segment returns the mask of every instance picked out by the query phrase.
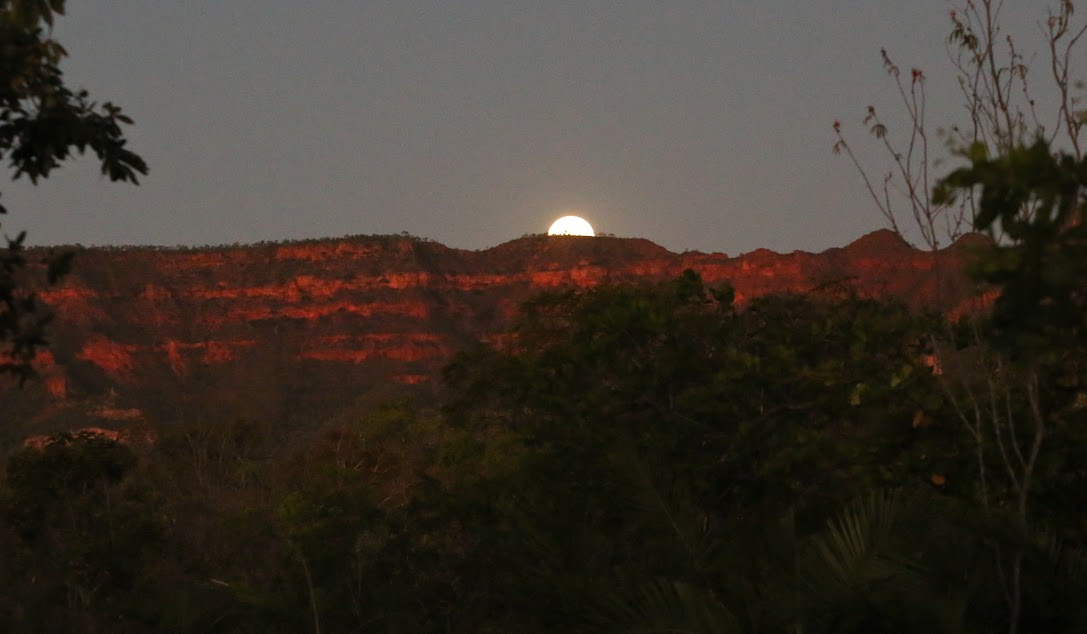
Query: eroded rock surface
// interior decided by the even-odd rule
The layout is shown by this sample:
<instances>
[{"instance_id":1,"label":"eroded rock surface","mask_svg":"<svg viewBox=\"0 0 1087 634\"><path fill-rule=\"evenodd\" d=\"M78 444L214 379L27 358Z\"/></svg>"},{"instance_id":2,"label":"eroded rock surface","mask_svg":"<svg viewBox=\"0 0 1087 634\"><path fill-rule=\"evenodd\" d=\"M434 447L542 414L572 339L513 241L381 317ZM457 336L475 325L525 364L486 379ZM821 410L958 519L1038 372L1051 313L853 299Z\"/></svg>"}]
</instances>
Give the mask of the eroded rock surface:
<instances>
[{"instance_id":1,"label":"eroded rock surface","mask_svg":"<svg viewBox=\"0 0 1087 634\"><path fill-rule=\"evenodd\" d=\"M38 359L43 382L19 393L6 385L0 395L7 412L35 430L97 424L96 412L137 412L161 422L193 418L248 417L284 421L317 420L408 389L426 397L436 396L438 372L455 351L475 341L501 342L523 301L542 290L644 280L666 280L692 268L709 284L732 283L739 304L766 293L848 287L866 295L887 296L948 312L971 310L981 301L961 272L968 240L935 254L914 250L889 231L878 231L843 247L819 253L758 251L733 257L724 254L674 253L643 239L530 236L481 251L458 250L428 241L397 237L361 237L293 243L198 249L127 248L78 250L72 274L41 296L56 311L51 350Z\"/></svg>"}]
</instances>

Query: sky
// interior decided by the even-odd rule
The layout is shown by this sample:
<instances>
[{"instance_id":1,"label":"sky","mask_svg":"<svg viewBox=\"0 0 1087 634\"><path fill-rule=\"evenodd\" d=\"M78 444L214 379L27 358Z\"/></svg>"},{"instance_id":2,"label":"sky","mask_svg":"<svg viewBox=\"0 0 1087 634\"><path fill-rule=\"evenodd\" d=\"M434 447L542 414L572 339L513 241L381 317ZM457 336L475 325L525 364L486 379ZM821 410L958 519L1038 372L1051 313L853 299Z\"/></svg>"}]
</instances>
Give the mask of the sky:
<instances>
[{"instance_id":1,"label":"sky","mask_svg":"<svg viewBox=\"0 0 1087 634\"><path fill-rule=\"evenodd\" d=\"M600 232L651 240L674 251L696 250L736 255L757 249L822 251L886 226L850 162L832 153L834 120L839 120L865 165L878 175L888 166L861 123L867 106L875 105L888 121L893 139L904 121L878 53L883 46L903 68L920 67L928 77L929 121L935 126L963 118L946 47L948 0L782 0L462 1L274 0L71 0L54 33L71 55L62 67L69 85L87 88L97 100L117 103L135 120L126 137L152 170L138 187L107 181L89 156L72 162L36 187L24 181L0 183L9 216L1 218L5 234L26 229L30 244L105 244L207 245L407 232L457 248L482 249L546 229L559 215L580 214ZM1033 0L1005 8L1005 22L1031 56L1042 51L1038 23L1045 5Z\"/></svg>"}]
</instances>

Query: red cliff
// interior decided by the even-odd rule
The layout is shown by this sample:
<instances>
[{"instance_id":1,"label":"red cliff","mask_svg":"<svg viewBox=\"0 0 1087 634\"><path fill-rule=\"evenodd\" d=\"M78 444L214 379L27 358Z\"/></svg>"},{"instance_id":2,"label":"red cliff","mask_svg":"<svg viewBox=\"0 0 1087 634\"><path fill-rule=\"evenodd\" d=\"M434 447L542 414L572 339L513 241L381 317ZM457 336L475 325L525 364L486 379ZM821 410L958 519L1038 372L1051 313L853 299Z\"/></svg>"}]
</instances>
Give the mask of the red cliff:
<instances>
[{"instance_id":1,"label":"red cliff","mask_svg":"<svg viewBox=\"0 0 1087 634\"><path fill-rule=\"evenodd\" d=\"M69 419L78 412L86 424L95 424L94 411L140 412L157 420L247 416L294 421L323 416L407 389L433 394L437 372L454 351L474 341L501 341L523 300L542 290L641 280L666 280L692 268L710 285L731 282L739 302L770 292L805 292L843 284L863 294L895 296L913 304L946 311L967 310L974 296L961 272L966 242L935 253L914 250L889 231L878 231L841 248L818 253L757 251L735 257L694 252L677 254L642 239L531 236L479 251L455 250L433 242L402 237L361 237L293 243L194 249L120 248L77 250L73 274L40 295L56 311L51 352L38 361L46 381L29 392L0 386L0 398L17 412L13 400L32 402L36 420Z\"/></svg>"}]
</instances>

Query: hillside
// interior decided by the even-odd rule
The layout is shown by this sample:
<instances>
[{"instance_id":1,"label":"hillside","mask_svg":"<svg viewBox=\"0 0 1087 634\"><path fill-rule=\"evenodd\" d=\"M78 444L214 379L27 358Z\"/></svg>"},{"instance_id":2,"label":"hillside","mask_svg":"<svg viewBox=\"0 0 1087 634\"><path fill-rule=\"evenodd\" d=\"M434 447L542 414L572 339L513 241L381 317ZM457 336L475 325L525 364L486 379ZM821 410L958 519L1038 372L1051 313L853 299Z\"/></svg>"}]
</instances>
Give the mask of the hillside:
<instances>
[{"instance_id":1,"label":"hillside","mask_svg":"<svg viewBox=\"0 0 1087 634\"><path fill-rule=\"evenodd\" d=\"M355 237L304 242L193 249L131 248L78 248L73 273L41 295L56 312L51 351L39 357L40 382L21 391L4 385L0 404L16 424L4 431L10 438L82 425L126 425L143 420L168 421L247 417L293 423L343 413L406 391L430 400L439 394L438 372L456 350L478 341L497 342L508 330L521 302L540 291L564 287L585 288L604 283L667 279L693 268L711 286L730 281L740 303L758 295L787 291L804 293L846 286L864 295L897 297L916 307L953 311L969 306L970 285L960 272L968 240L935 254L914 250L889 231L877 231L842 247L820 253L756 251L734 257L719 253L673 253L644 239L527 236L481 251L465 251L410 237Z\"/></svg>"}]
</instances>

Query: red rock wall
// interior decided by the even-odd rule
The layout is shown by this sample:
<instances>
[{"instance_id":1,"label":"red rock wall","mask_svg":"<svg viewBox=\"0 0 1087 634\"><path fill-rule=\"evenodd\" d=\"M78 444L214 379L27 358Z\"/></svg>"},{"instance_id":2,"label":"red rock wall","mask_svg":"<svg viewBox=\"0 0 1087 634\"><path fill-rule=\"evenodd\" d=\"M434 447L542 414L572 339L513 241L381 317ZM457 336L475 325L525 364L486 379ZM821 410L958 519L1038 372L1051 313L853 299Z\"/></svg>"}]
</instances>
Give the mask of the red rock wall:
<instances>
[{"instance_id":1,"label":"red rock wall","mask_svg":"<svg viewBox=\"0 0 1087 634\"><path fill-rule=\"evenodd\" d=\"M305 405L288 419L325 412L323 404L379 392L397 384L432 391L438 371L457 349L478 340L500 343L522 301L543 290L565 287L587 288L608 282L671 279L687 268L697 271L710 286L730 281L740 304L762 294L785 291L802 292L842 284L868 295L889 295L948 311L970 309L970 286L960 273L965 249L961 244L935 254L913 250L890 232L882 231L820 254L758 251L736 257L693 252L675 254L642 239L528 237L481 251L463 251L420 240L361 237L290 244L192 250L136 248L79 250L71 276L41 295L56 311L52 352L42 362L51 399L82 399L101 411L146 409L186 416L178 403L197 402L204 408L229 408L227 401ZM260 415L278 416L271 404Z\"/></svg>"}]
</instances>

